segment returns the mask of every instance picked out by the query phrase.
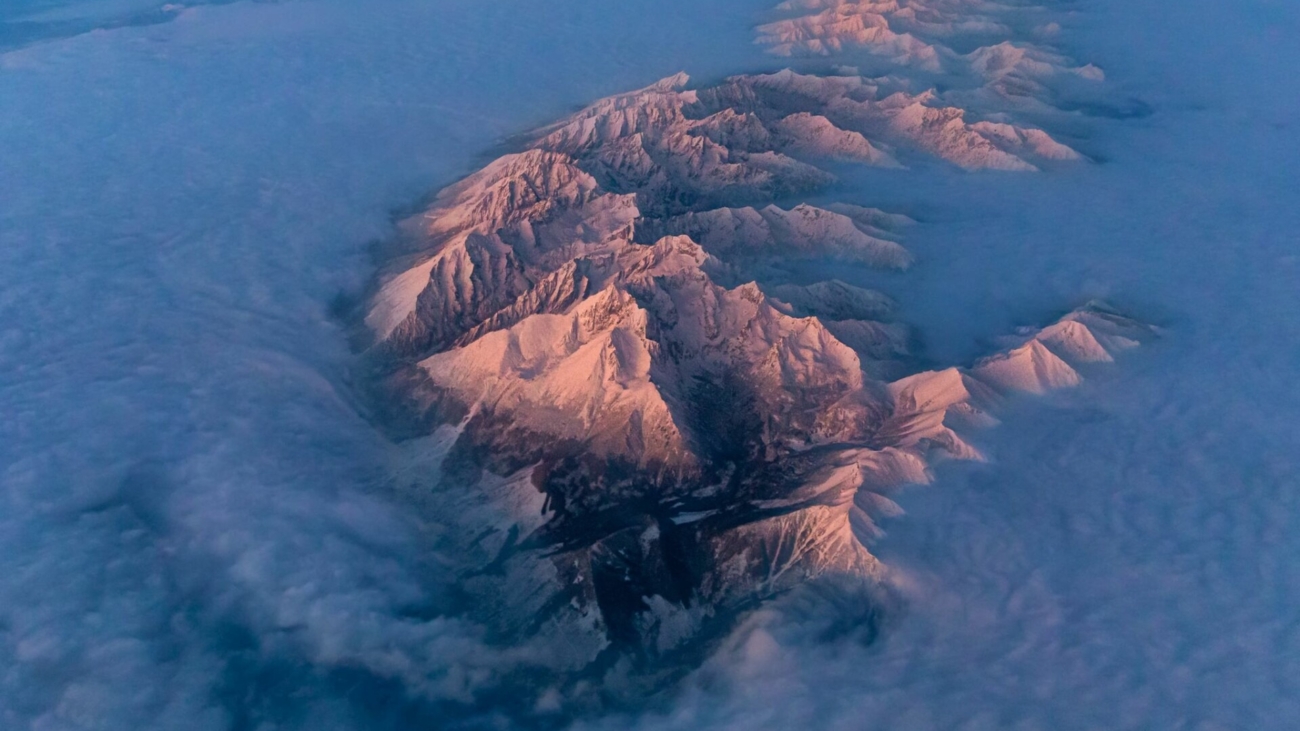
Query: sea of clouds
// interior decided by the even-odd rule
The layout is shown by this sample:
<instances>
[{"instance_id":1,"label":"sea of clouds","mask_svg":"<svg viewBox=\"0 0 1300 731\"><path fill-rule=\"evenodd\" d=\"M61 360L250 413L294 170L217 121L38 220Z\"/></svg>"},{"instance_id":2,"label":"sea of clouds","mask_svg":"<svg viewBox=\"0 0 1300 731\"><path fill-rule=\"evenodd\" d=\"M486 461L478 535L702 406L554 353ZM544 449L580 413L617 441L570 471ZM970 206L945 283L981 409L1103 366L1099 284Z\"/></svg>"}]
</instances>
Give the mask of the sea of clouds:
<instances>
[{"instance_id":1,"label":"sea of clouds","mask_svg":"<svg viewBox=\"0 0 1300 731\"><path fill-rule=\"evenodd\" d=\"M238 2L184 8L127 1L11 4L0 15L0 727L18 729L402 729L508 725L493 680L526 657L485 642L474 623L459 617L439 556L437 517L410 514L388 493L390 446L366 420L350 388L351 355L333 303L362 290L374 271L372 243L390 236L392 213L478 165L495 143L599 96L636 87L683 69L703 79L770 66L750 44L752 23L769 2L561 2L430 0ZM1300 425L1300 88L1300 9L1277 1L1087 0L1060 14L1066 51L1105 68L1116 95L1145 102L1149 117L1089 120L1068 140L1096 162L1032 177L927 169L851 176L845 195L920 218L907 240L919 263L909 275L872 282L898 299L938 361L965 362L1014 325L1037 323L1096 295L1166 329L1162 342L1091 373L1081 389L1012 407L1001 426L977 437L994 462L943 468L935 485L910 491L876 552L896 570L909 606L875 643L822 639L837 607L807 606L760 613L672 696L645 708L577 720L583 728L1219 729L1292 727L1300 712L1300 570Z\"/></svg>"}]
</instances>

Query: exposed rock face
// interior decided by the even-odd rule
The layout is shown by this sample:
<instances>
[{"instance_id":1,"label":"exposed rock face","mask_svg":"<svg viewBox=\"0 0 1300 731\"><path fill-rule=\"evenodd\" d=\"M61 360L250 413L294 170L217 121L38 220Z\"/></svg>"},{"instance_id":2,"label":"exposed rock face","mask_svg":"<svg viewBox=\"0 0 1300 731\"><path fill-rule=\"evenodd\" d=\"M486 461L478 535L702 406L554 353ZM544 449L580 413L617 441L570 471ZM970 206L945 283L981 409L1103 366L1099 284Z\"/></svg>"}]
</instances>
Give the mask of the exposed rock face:
<instances>
[{"instance_id":1,"label":"exposed rock face","mask_svg":"<svg viewBox=\"0 0 1300 731\"><path fill-rule=\"evenodd\" d=\"M393 395L430 427L424 448L445 453L442 466L462 488L444 507L460 528L456 554L466 557L464 590L497 609L495 631L517 640L525 635L563 640L556 665L581 668L611 648L650 659L680 653L754 603L819 579L874 589L883 571L864 543L879 533L875 520L899 511L887 495L901 485L926 480L935 457L981 458L961 433L993 421L990 412L1009 391L1040 392L1079 383L1078 369L1140 342L1153 331L1095 304L1042 329L1018 333L1005 350L967 368L917 372L910 329L895 319L896 306L887 296L835 279L807 282L791 271L801 261L901 270L913 263L898 235L910 219L848 204L774 204L813 192L833 179L823 161L895 167L902 156L930 155L962 168L1021 171L1077 155L1040 130L966 118L964 110L939 105L932 93L913 94L856 76L815 76L783 71L691 90L684 75L602 101L536 134L523 152L507 155L444 191L425 212L402 224L420 253L381 281L364 317L376 351L390 358ZM914 4L911 23L934 25L940 15ZM992 57L980 62L990 69L1008 66Z\"/></svg>"}]
</instances>

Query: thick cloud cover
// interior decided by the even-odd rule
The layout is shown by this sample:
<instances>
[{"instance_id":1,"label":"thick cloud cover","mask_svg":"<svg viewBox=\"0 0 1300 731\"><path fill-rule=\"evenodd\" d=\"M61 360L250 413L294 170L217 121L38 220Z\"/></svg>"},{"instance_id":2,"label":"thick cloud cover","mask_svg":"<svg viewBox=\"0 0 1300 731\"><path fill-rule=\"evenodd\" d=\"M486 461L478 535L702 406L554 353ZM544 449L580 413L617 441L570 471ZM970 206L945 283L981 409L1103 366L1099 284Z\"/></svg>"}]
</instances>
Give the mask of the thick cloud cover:
<instances>
[{"instance_id":1,"label":"thick cloud cover","mask_svg":"<svg viewBox=\"0 0 1300 731\"><path fill-rule=\"evenodd\" d=\"M458 173L496 140L593 97L677 69L688 39L672 36L684 9L641 4L615 10L588 3L556 16L530 3L394 3L239 3L174 12L173 22L140 24L25 45L0 57L0 201L0 485L0 726L7 728L257 728L264 721L306 728L399 727L439 715L441 701L460 701L510 658L481 648L475 628L448 616L431 526L408 520L384 493L386 445L350 403L347 341L329 311L339 293L358 291L372 272L368 246L390 233L390 212ZM658 45L638 36L640 28L659 32Z\"/></svg>"},{"instance_id":2,"label":"thick cloud cover","mask_svg":"<svg viewBox=\"0 0 1300 731\"><path fill-rule=\"evenodd\" d=\"M683 68L702 78L769 64L749 45L751 21L767 2L573 3L562 9L531 3L306 0L173 9L165 22L127 22L159 4L50 3L39 10L111 29L73 34L45 25L46 40L0 16L0 124L0 727L20 729L431 728L520 659L517 650L488 647L472 623L456 618L437 556L438 525L395 506L385 491L387 446L356 410L348 388L348 348L329 311L335 296L359 290L372 272L367 243L389 235L389 212L463 172L496 141L600 95L634 87ZM1062 17L1071 54L1103 65L1119 93L1140 97L1155 113L1142 119L1091 119L1074 142L1099 163L1030 178L910 170L907 186L880 172L861 176L863 202L908 211L924 221L908 239L920 262L908 279L876 282L900 300L940 360L967 360L987 337L1099 294L1169 328L1164 342L1090 378L1082 389L1024 407L983 437L995 463L946 469L935 487L912 491L877 552L898 570L911 605L876 644L822 640L837 608L814 605L763 614L658 708L581 722L592 728L864 728L1288 728L1299 712L1300 638L1289 609L1300 596L1294 481L1300 470L1300 250L1300 148L1296 144L1299 11L1278 2L1095 0Z\"/></svg>"}]
</instances>

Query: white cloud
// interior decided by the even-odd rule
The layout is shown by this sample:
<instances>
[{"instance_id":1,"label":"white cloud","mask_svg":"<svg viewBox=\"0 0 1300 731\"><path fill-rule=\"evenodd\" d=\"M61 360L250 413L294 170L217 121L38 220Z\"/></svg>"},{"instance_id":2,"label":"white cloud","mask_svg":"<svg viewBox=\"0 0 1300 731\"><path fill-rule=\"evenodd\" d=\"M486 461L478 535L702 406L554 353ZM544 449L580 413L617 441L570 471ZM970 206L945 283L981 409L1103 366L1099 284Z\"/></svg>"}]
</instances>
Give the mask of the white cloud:
<instances>
[{"instance_id":1,"label":"white cloud","mask_svg":"<svg viewBox=\"0 0 1300 731\"><path fill-rule=\"evenodd\" d=\"M0 56L0 727L22 729L428 728L519 658L486 648L473 624L455 618L432 545L437 533L382 497L384 445L351 405L343 335L327 316L330 299L368 279L367 241L388 235L388 211L464 171L498 137L557 117L570 106L687 68L704 78L755 64L746 19L767 3L742 3L702 15L695 3L575 3L570 14L534 3L319 3L197 8L181 23L126 28L43 43ZM863 178L875 205L931 214L909 239L927 276L895 295L943 360L968 361L977 340L1098 291L1173 325L1171 338L1041 415L1013 415L989 438L995 465L943 472L937 485L902 496L907 512L877 549L912 582L910 605L879 643L820 639L808 614L772 615L698 671L665 709L588 721L592 727L699 728L1284 728L1298 715L1300 639L1293 626L1297 433L1297 322L1295 94L1282 70L1296 67L1296 12L1277 5L1105 0L1061 32L1159 113L1144 121L1097 121L1080 142L1106 163L1029 181L915 171L918 187L884 186L877 172Z\"/></svg>"}]
</instances>

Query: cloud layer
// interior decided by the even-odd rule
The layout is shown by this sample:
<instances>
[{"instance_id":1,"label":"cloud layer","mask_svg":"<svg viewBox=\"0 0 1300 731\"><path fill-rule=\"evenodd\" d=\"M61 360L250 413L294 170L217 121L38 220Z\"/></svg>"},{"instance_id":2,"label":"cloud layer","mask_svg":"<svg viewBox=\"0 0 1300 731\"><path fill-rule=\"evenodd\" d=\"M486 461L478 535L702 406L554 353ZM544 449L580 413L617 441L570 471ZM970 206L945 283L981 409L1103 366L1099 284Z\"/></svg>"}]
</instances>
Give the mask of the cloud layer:
<instances>
[{"instance_id":1,"label":"cloud layer","mask_svg":"<svg viewBox=\"0 0 1300 731\"><path fill-rule=\"evenodd\" d=\"M688 67L702 77L761 63L744 22L767 3L738 3L703 16L694 3L579 3L566 15L520 3L358 4L318 1L196 8L165 24L81 35L0 55L0 201L0 660L0 726L18 729L398 729L495 724L493 687L519 660L517 648L493 648L478 628L460 618L438 558L439 526L411 514L380 490L389 477L388 452L349 396L346 345L328 310L337 293L357 291L370 270L364 242L387 236L389 209L457 176L496 138L559 116L569 107ZM1278 69L1296 67L1296 13L1278 5L1101 1L1064 20L1081 52L1158 111L1141 123L1097 122L1079 134L1084 153L1107 162L1043 181L917 173L917 187L904 191L875 172L851 181L879 192L870 203L906 211L924 223L908 238L925 278L892 293L921 323L937 359L963 361L980 350L975 338L1039 320L1063 298L1106 295L1172 327L1168 344L1042 414L1012 414L983 444L994 465L942 472L936 486L907 495L878 552L901 572L910 610L875 643L855 632L854 607L790 603L764 613L658 706L583 720L591 728L1096 728L1284 728L1297 713L1300 637L1287 617L1300 590L1293 573L1297 432L1296 292L1294 99ZM1154 27L1178 41L1150 44Z\"/></svg>"}]
</instances>

